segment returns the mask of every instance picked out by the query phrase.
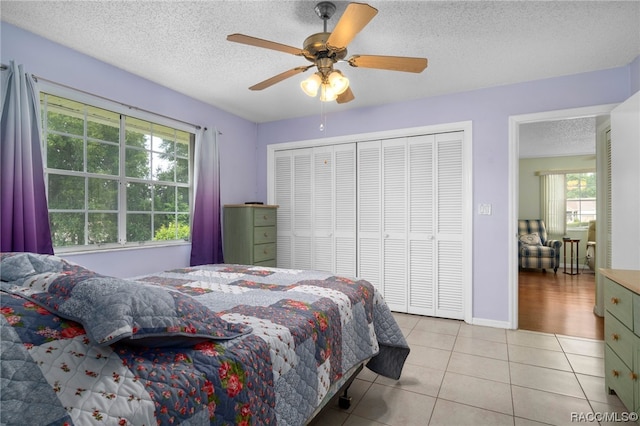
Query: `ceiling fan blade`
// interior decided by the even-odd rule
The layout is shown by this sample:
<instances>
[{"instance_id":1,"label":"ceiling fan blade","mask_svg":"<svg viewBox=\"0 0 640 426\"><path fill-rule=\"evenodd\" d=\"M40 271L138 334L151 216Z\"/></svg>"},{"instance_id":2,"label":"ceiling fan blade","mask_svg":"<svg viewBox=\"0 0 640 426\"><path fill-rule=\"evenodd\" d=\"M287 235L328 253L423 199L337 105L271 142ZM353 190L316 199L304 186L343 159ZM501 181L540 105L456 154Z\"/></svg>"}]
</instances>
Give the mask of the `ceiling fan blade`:
<instances>
[{"instance_id":1,"label":"ceiling fan blade","mask_svg":"<svg viewBox=\"0 0 640 426\"><path fill-rule=\"evenodd\" d=\"M355 99L355 97L351 89L352 88L347 88L347 90L338 96L336 100L337 103L340 104L346 103L351 101Z\"/></svg>"},{"instance_id":2,"label":"ceiling fan blade","mask_svg":"<svg viewBox=\"0 0 640 426\"><path fill-rule=\"evenodd\" d=\"M422 72L427 67L428 63L426 58L409 57L387 56L365 55L353 55L348 61L349 65L356 67L380 69L418 73Z\"/></svg>"},{"instance_id":3,"label":"ceiling fan blade","mask_svg":"<svg viewBox=\"0 0 640 426\"><path fill-rule=\"evenodd\" d=\"M315 65L311 64L313 65L297 67L279 74L261 82L249 87L250 90L262 90L271 86L281 81L303 72Z\"/></svg>"},{"instance_id":4,"label":"ceiling fan blade","mask_svg":"<svg viewBox=\"0 0 640 426\"><path fill-rule=\"evenodd\" d=\"M301 49L294 47L275 42L254 37L236 33L227 36L227 40L230 41L249 45L258 47L265 48L300 56L304 53Z\"/></svg>"},{"instance_id":5,"label":"ceiling fan blade","mask_svg":"<svg viewBox=\"0 0 640 426\"><path fill-rule=\"evenodd\" d=\"M350 3L336 25L333 31L327 40L326 45L332 48L339 49L345 48L353 39L373 18L377 14L378 10L367 4L359 3Z\"/></svg>"}]
</instances>

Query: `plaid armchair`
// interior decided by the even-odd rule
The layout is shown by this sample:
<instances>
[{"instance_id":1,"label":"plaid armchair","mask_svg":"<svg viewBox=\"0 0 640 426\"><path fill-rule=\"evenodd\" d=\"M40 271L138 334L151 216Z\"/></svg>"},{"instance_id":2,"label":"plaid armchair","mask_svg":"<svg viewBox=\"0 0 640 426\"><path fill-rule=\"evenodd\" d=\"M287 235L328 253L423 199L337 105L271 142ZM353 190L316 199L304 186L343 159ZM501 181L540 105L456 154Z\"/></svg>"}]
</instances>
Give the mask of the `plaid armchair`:
<instances>
[{"instance_id":1,"label":"plaid armchair","mask_svg":"<svg viewBox=\"0 0 640 426\"><path fill-rule=\"evenodd\" d=\"M518 220L518 245L519 267L524 268L541 268L544 270L547 268L552 268L556 273L560 263L560 248L563 242L559 240L548 240L546 228L544 220Z\"/></svg>"}]
</instances>

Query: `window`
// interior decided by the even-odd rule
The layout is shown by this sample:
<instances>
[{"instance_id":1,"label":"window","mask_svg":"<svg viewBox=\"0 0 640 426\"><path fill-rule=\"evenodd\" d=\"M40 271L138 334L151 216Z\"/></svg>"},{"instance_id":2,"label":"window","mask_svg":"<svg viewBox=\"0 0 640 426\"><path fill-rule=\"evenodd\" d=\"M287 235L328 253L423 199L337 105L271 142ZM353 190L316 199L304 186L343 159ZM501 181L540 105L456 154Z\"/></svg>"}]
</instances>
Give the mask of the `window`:
<instances>
[{"instance_id":1,"label":"window","mask_svg":"<svg viewBox=\"0 0 640 426\"><path fill-rule=\"evenodd\" d=\"M589 221L596 219L596 172L589 172L587 173L568 173L565 175L566 187L566 220L568 229L587 228Z\"/></svg>"},{"instance_id":2,"label":"window","mask_svg":"<svg viewBox=\"0 0 640 426\"><path fill-rule=\"evenodd\" d=\"M125 114L43 92L41 96L45 173L51 230L54 247L113 247L157 241L189 239L193 133Z\"/></svg>"}]
</instances>

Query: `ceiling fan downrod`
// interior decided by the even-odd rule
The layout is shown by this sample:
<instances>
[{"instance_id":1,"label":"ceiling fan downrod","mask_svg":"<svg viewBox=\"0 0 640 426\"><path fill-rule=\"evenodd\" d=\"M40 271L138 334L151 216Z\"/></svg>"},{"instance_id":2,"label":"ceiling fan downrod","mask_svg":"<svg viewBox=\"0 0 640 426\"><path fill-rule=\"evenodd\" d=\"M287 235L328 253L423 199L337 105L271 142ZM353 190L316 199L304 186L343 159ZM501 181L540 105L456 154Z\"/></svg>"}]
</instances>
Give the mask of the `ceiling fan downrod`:
<instances>
[{"instance_id":1,"label":"ceiling fan downrod","mask_svg":"<svg viewBox=\"0 0 640 426\"><path fill-rule=\"evenodd\" d=\"M317 4L314 9L319 18L323 20L324 24L324 28L323 30L326 34L327 30L327 21L332 17L336 10L336 7L334 3L327 1L322 1Z\"/></svg>"}]
</instances>

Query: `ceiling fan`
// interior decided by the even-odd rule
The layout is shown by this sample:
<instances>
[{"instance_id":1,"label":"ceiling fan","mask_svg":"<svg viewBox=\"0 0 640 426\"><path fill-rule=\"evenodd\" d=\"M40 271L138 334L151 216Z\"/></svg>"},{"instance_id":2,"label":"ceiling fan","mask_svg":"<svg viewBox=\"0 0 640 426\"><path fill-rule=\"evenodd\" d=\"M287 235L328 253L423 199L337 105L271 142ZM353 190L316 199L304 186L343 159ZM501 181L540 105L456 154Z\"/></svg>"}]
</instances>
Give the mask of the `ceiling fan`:
<instances>
[{"instance_id":1,"label":"ceiling fan","mask_svg":"<svg viewBox=\"0 0 640 426\"><path fill-rule=\"evenodd\" d=\"M250 87L249 90L262 90L293 76L306 71L315 66L318 71L301 83L302 90L310 96L315 97L320 90L320 101L330 101L335 100L339 103L347 103L355 98L349 86L349 80L338 70L334 70L334 64L338 62L346 62L353 67L357 67L420 73L427 67L427 58L366 55L354 55L345 60L348 45L361 30L371 21L378 11L370 5L362 3L350 3L334 28L333 32L327 32L327 21L335 14L336 6L330 1L320 1L315 8L315 12L324 22L324 31L307 37L302 49L242 34L232 34L227 36L227 40L234 42L265 48L304 57L313 64L297 67L274 76Z\"/></svg>"}]
</instances>

